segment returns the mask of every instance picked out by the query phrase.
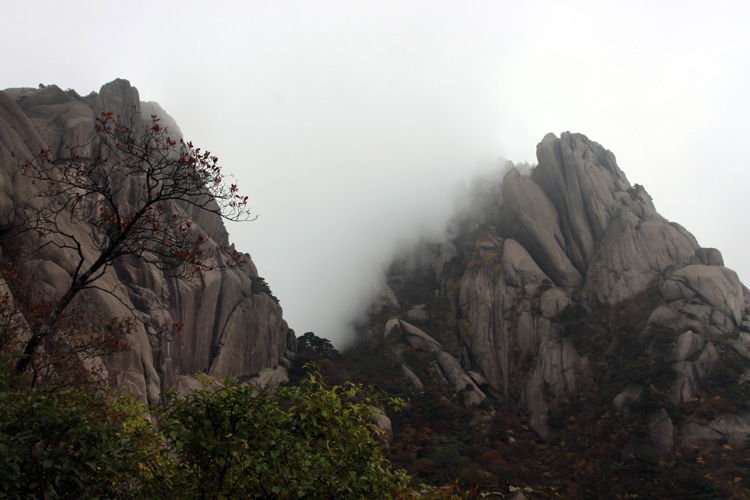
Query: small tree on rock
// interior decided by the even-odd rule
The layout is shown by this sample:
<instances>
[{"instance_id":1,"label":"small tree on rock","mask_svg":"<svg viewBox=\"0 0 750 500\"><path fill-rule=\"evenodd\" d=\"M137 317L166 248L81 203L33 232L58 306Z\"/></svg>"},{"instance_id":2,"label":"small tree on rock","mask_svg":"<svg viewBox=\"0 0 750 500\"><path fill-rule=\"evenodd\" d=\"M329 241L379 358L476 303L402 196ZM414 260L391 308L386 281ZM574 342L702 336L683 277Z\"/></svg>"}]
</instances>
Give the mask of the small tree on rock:
<instances>
[{"instance_id":1,"label":"small tree on rock","mask_svg":"<svg viewBox=\"0 0 750 500\"><path fill-rule=\"evenodd\" d=\"M17 373L22 373L32 361L39 346L47 337L75 296L84 289L98 288L96 283L114 262L126 256L135 257L177 278L186 279L217 266L236 266L242 262L242 255L230 249L212 247L207 236L193 225L188 212L198 209L232 221L253 220L245 197L239 194L236 184L230 183L218 163L218 158L180 139L172 137L156 116L152 116L150 123L143 125L137 113L129 121L105 112L96 120L97 143L69 147L57 158L48 148L19 165L20 174L32 180L38 191L19 211L22 218L15 234L32 232L38 239L34 251L45 245L55 245L73 256L75 264L67 289L32 330L15 367ZM71 231L75 224L87 224L87 231Z\"/></svg>"}]
</instances>

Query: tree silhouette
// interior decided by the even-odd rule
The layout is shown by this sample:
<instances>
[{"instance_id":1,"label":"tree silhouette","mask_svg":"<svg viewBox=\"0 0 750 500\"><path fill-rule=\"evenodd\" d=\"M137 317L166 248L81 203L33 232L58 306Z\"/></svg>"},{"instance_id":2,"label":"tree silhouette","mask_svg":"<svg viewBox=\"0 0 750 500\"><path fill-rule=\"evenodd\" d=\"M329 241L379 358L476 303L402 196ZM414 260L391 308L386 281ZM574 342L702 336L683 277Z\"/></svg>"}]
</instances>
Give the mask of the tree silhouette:
<instances>
[{"instance_id":1,"label":"tree silhouette","mask_svg":"<svg viewBox=\"0 0 750 500\"><path fill-rule=\"evenodd\" d=\"M76 263L67 288L33 329L15 366L17 373L25 372L41 343L47 337L75 296L84 289L98 288L96 282L116 260L130 255L180 279L186 279L217 266L236 266L242 262L242 255L230 249L209 245L209 238L193 225L189 213L198 209L232 221L253 220L245 197L239 194L236 184L230 183L218 163L218 158L188 142L170 136L167 128L160 125L158 117L152 115L150 123L144 124L138 112L128 120L103 112L95 124L98 140L88 144L65 147L64 152L56 157L50 149L45 149L30 160L20 163L20 174L30 178L38 190L35 196L19 208L22 223L17 225L15 236L30 232L37 237L32 253L47 245L57 246L72 255ZM87 224L87 231L71 231L73 225Z\"/></svg>"},{"instance_id":2,"label":"tree silhouette","mask_svg":"<svg viewBox=\"0 0 750 500\"><path fill-rule=\"evenodd\" d=\"M328 339L316 336L313 332L307 332L297 339L299 352L311 352L325 358L339 358L339 353Z\"/></svg>"}]
</instances>

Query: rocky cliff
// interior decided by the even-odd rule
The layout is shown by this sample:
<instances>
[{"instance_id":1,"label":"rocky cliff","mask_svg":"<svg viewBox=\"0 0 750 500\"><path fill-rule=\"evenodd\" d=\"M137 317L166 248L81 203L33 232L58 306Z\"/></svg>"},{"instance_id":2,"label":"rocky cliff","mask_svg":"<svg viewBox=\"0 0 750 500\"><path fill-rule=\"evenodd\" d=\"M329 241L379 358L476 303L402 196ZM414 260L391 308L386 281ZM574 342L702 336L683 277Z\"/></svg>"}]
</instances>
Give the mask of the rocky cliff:
<instances>
[{"instance_id":1,"label":"rocky cliff","mask_svg":"<svg viewBox=\"0 0 750 500\"><path fill-rule=\"evenodd\" d=\"M260 277L248 254L241 268L210 270L191 280L178 280L136 259L122 259L100 279L101 288L115 292L87 291L77 306L101 319L134 316L137 320L128 338L131 348L123 353L92 361L118 386L132 388L141 399L156 402L167 387L187 388L195 385L194 375L202 371L214 377L230 375L247 378L259 376L265 380L286 378L283 364L294 345L294 334L282 317L282 309L271 295L253 284ZM8 230L15 222L9 216L17 203L35 197L35 186L26 177L15 175L19 162L30 158L46 146L58 154L67 146L96 147L95 119L104 111L127 117L139 112L143 116L157 115L176 137L180 134L176 124L156 103L141 103L137 89L124 80L115 80L85 98L53 86L36 89L18 88L0 92L0 213L5 214L2 230ZM18 266L19 279L26 285L27 300L40 301L60 295L69 284L72 271L70 255L63 249L49 245L23 259ZM218 245L229 245L229 237L220 217L197 209L188 214L199 232ZM168 338L152 335L167 320L183 322L182 332ZM73 234L85 235L89 228L82 223L66 228ZM2 245L18 245L24 243L15 239ZM9 248L3 248L4 255L9 255Z\"/></svg>"},{"instance_id":2,"label":"rocky cliff","mask_svg":"<svg viewBox=\"0 0 750 500\"><path fill-rule=\"evenodd\" d=\"M510 165L500 185L486 186L474 194L475 212L458 220L445 243L425 243L392 265L386 285L373 310L372 323L376 337L382 331L394 346L392 359L414 391L443 386L457 391L466 406L488 406L518 415L543 438L553 437L564 403L596 386L596 397L627 423L641 417L643 432L633 434L623 453L647 451L664 457L677 447L724 443L745 448L750 427L750 390L750 294L732 270L725 267L719 250L700 247L695 238L681 226L660 217L643 186L631 185L610 152L581 134L563 133L560 138L549 133L537 147L538 165L526 176ZM417 368L403 355L404 349L430 355L429 369ZM704 408L707 400L718 397L726 400L722 410ZM720 385L716 379L718 372L726 379Z\"/></svg>"}]
</instances>

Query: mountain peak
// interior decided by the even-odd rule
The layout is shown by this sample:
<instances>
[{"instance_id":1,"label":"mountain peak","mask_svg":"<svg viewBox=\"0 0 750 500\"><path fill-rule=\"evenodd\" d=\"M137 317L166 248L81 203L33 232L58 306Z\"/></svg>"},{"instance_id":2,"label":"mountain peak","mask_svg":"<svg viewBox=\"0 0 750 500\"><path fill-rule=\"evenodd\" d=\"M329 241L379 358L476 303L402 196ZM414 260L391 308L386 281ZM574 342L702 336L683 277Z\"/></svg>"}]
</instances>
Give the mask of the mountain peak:
<instances>
[{"instance_id":1,"label":"mountain peak","mask_svg":"<svg viewBox=\"0 0 750 500\"><path fill-rule=\"evenodd\" d=\"M729 342L750 369L750 337L739 330L750 330L750 293L739 281L735 272L725 267L719 250L702 248L688 231L658 214L648 193L639 185L632 186L616 162L614 154L582 134L564 132L558 137L548 133L537 147L538 164L527 177L511 167L501 182L501 206L466 219L450 242L453 258L449 265L439 260L440 248L414 250L421 256L421 268L394 265L388 279L393 306L390 318L408 319L408 311L417 305L401 292L433 279L433 290L424 291L422 308L432 315L419 326L426 336L440 335L441 349L432 349L460 359L463 372L477 374L479 394L488 394L498 407L519 414L544 439L554 435L548 421L561 400L577 393L595 377L615 378L611 372L602 372L601 361L629 341L643 346L634 358L665 365L676 374L671 378L625 378L611 396L612 400L630 384L652 383L664 396L663 405L681 404L705 390L720 356L715 355L716 341ZM621 327L633 338L621 339L612 331L595 340L585 337ZM657 347L639 343L661 335L672 340ZM442 300L453 304L453 315L435 314ZM630 318L612 319L614 311L632 310ZM669 416L653 429L679 425ZM403 373L421 373L401 358ZM668 439L654 429L652 445ZM404 343L417 349L409 335L405 330ZM684 361L689 338L694 352ZM430 387L430 380L419 380L419 386ZM678 446L672 436L668 449Z\"/></svg>"}]
</instances>

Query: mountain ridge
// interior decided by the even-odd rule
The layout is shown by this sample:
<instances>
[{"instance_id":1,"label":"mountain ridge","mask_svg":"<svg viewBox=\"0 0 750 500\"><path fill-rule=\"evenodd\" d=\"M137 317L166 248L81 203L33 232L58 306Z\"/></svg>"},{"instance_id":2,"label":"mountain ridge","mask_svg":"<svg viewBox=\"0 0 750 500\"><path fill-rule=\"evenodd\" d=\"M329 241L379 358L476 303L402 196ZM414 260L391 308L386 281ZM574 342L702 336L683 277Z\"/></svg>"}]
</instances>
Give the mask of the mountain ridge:
<instances>
[{"instance_id":1,"label":"mountain ridge","mask_svg":"<svg viewBox=\"0 0 750 500\"><path fill-rule=\"evenodd\" d=\"M474 210L458 215L445 241L423 243L392 262L382 292L370 307L369 333L340 360L324 360L323 371L332 379L358 378L413 399L393 421L392 459L431 480L481 484L488 489L523 483L542 488L547 480L570 498L579 498L576 482L587 485L589 497L612 497L614 484L630 492L628 481L646 478L653 491L681 491L675 481L693 481L695 485L719 484L740 499L750 479L737 464L750 464L750 292L724 263L719 249L703 248L685 228L660 216L645 188L630 183L611 152L580 133L547 134L537 146L538 164L526 175L510 164L501 181L489 180L472 193ZM87 292L78 306L105 319L133 315L137 322L128 339L132 349L116 355L87 361L119 388L130 387L141 400L157 403L166 388L187 391L200 385L194 376L199 371L217 379L229 375L260 384L281 384L305 360L275 298L248 255L246 263L238 269L214 269L191 281L179 281L132 259L121 260L101 280L116 293ZM94 120L101 112L159 114L172 131L180 128L156 103L140 103L138 91L125 80L115 80L87 97L53 87L0 91L0 215L0 236L13 226L13 207L34 195L34 187L12 171L46 145L58 152L70 144L95 148ZM28 287L28 300L55 297L73 271L64 250L47 247L29 259L18 262L18 276ZM213 244L232 247L222 221L214 215L192 210L189 217ZM152 335L160 323L179 318L185 330L168 341ZM0 256L10 260L15 248L3 238ZM555 452L568 458L560 465L549 456ZM147 306L166 299L165 307L155 310ZM519 473L509 463L516 458L523 466ZM13 293L4 283L0 293Z\"/></svg>"},{"instance_id":2,"label":"mountain ridge","mask_svg":"<svg viewBox=\"0 0 750 500\"><path fill-rule=\"evenodd\" d=\"M473 203L481 209L457 222L448 242L423 244L410 254L394 262L370 320L371 349L386 349L401 376L393 386L409 387L415 398L427 391L436 391L489 419L488 404L501 413L519 418L545 442L553 442L587 416L584 406L572 411L570 401L586 398L601 402L590 413L615 415L629 438L619 438L617 462L634 463L650 455L666 461L695 448L749 450L750 422L750 292L724 263L719 249L703 248L685 228L660 216L644 187L630 184L611 153L582 134L564 133L559 137L549 133L537 147L538 165L526 176L511 166L499 186L483 186ZM402 447L405 436L394 426L395 447Z\"/></svg>"}]
</instances>

